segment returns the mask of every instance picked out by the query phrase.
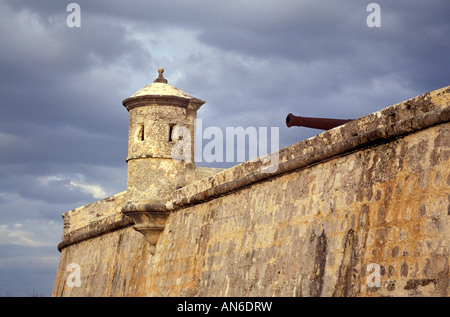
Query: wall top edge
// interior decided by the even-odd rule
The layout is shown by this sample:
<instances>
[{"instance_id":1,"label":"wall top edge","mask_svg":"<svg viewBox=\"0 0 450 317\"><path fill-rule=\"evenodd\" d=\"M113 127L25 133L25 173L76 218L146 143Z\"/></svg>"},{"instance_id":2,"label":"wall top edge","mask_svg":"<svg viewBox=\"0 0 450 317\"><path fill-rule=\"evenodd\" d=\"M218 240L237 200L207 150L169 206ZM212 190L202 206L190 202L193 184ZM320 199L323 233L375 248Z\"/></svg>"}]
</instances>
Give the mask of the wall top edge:
<instances>
[{"instance_id":1,"label":"wall top edge","mask_svg":"<svg viewBox=\"0 0 450 317\"><path fill-rule=\"evenodd\" d=\"M255 183L297 170L306 166L326 161L334 157L341 156L356 150L365 148L427 128L450 121L450 85L390 106L327 131L310 138L291 145L278 151L252 161L243 162L233 167L179 189L172 193L172 203L175 209L203 202ZM262 172L271 164L273 172ZM274 165L274 158L278 160Z\"/></svg>"}]
</instances>

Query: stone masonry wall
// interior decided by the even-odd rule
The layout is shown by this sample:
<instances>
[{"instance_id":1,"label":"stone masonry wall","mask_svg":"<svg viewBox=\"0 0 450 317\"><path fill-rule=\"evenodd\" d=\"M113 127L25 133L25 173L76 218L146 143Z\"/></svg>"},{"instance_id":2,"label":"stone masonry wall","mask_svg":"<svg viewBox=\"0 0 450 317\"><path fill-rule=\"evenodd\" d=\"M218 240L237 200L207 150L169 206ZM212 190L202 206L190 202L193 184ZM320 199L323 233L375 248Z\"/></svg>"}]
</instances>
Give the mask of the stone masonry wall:
<instances>
[{"instance_id":1,"label":"stone masonry wall","mask_svg":"<svg viewBox=\"0 0 450 317\"><path fill-rule=\"evenodd\" d=\"M65 233L75 242L61 247L61 258L53 292L53 296L449 296L450 178L450 88L446 87L390 107L279 151L279 172L269 175L258 174L262 161L246 162L175 191L170 202L174 207L152 256L148 251L149 246L144 237L119 217L110 220L103 232L98 228L95 234L77 239L75 234ZM69 287L67 266L71 263L78 263L81 275L81 287ZM371 278L379 272L380 284L375 286ZM377 267L374 273L368 267Z\"/></svg>"},{"instance_id":2,"label":"stone masonry wall","mask_svg":"<svg viewBox=\"0 0 450 317\"><path fill-rule=\"evenodd\" d=\"M228 195L182 210L172 215L158 244L147 282L138 289L138 295L165 296L329 296L411 295L446 296L448 289L449 192L450 180L447 144L446 164L434 164L431 155L444 149L435 147L450 133L450 125L446 124L375 148L371 148L249 187ZM380 265L381 288L366 287L367 267L371 262Z\"/></svg>"}]
</instances>

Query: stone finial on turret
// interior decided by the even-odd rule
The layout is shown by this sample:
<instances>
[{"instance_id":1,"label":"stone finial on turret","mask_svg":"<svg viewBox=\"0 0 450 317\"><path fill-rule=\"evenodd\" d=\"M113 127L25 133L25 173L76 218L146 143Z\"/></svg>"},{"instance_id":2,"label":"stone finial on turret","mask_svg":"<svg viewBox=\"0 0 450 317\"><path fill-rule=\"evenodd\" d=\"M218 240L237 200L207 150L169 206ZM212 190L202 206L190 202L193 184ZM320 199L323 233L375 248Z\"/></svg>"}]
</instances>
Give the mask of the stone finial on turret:
<instances>
[{"instance_id":1,"label":"stone finial on turret","mask_svg":"<svg viewBox=\"0 0 450 317\"><path fill-rule=\"evenodd\" d=\"M158 67L158 74L159 72L158 78L154 80L154 83L168 83L167 78L166 80L163 76L164 68L160 67L159 69Z\"/></svg>"}]
</instances>

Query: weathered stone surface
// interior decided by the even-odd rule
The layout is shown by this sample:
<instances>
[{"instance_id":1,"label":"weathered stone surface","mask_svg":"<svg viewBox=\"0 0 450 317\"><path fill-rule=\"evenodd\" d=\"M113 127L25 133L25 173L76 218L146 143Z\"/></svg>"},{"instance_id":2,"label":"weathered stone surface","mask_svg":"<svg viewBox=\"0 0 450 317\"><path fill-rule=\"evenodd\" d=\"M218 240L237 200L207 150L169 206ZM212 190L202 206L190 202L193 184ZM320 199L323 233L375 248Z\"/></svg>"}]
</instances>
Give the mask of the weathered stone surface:
<instances>
[{"instance_id":1,"label":"weathered stone surface","mask_svg":"<svg viewBox=\"0 0 450 317\"><path fill-rule=\"evenodd\" d=\"M432 181L439 172L448 175L450 165L448 161L429 169L426 162L433 149L434 140L449 131L450 125L446 124L399 139L391 143L368 149L246 188L228 195L172 213L158 246L146 291L139 295L188 296L226 295L233 296L290 296L297 293L306 296L415 296L446 296L448 284L448 204L449 186L441 182L437 190ZM382 286L376 292L366 286L366 268L372 262L389 269L389 273L381 277ZM414 151L420 143L427 143L423 169L416 174L410 171L414 161L400 168L399 161L418 155ZM419 286L413 292L412 285L422 285L414 280L442 279L441 284L423 289ZM408 151L403 155L393 149L404 145ZM422 217L417 211L423 204L427 211ZM426 174L430 175L426 186L421 185ZM374 198L373 192L380 194L378 200Z\"/></svg>"},{"instance_id":2,"label":"weathered stone surface","mask_svg":"<svg viewBox=\"0 0 450 317\"><path fill-rule=\"evenodd\" d=\"M193 150L195 139L195 121L198 109L204 104L203 100L193 97L177 88L171 86L163 76L164 69L160 68L158 78L151 84L145 87L123 101L124 105L129 113L128 155L126 159L128 163L127 188L127 200L132 201L166 201L169 193L176 189L180 188L195 180L194 153L192 149L190 157L181 161L174 160L172 150L178 140L172 139L177 129L184 128L188 130L191 138L189 144Z\"/></svg>"},{"instance_id":3,"label":"weathered stone surface","mask_svg":"<svg viewBox=\"0 0 450 317\"><path fill-rule=\"evenodd\" d=\"M62 215L64 222L63 237L67 236L77 231L81 230L90 224L99 222L100 221L109 222L109 223L122 220L123 217L120 212L125 200L126 191L124 191L115 195L81 207L68 211Z\"/></svg>"},{"instance_id":4,"label":"weathered stone surface","mask_svg":"<svg viewBox=\"0 0 450 317\"><path fill-rule=\"evenodd\" d=\"M53 296L449 296L450 178L450 86L387 108L280 150L279 170L269 175L260 173L261 161L246 162L170 192L165 203L133 206L138 211L143 208L170 212L153 254L144 236L126 225L76 241L76 233L94 223L95 219L81 214L90 210L87 206L65 216L65 236L78 242L61 247L61 259L55 283ZM81 266L81 287L68 287L66 266L73 261ZM368 284L368 265L373 263L379 265L380 285L375 287ZM99 220L114 217L108 214Z\"/></svg>"}]
</instances>

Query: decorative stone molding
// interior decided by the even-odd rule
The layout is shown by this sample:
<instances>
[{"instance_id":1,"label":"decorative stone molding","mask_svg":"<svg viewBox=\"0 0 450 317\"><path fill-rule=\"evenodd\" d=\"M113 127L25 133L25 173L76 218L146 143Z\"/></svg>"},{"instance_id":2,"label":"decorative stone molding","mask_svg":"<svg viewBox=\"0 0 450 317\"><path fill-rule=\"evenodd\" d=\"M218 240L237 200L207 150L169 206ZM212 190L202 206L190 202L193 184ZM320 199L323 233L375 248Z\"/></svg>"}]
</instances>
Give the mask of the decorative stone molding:
<instances>
[{"instance_id":1,"label":"decorative stone molding","mask_svg":"<svg viewBox=\"0 0 450 317\"><path fill-rule=\"evenodd\" d=\"M150 244L150 252L153 256L155 252L157 243L161 234L165 227L166 222L171 212L170 208L163 204L157 203L141 203L135 204L128 202L122 209L122 213L130 218L134 221L133 229L143 234L146 239Z\"/></svg>"}]
</instances>

